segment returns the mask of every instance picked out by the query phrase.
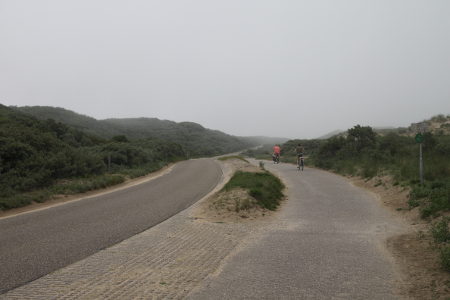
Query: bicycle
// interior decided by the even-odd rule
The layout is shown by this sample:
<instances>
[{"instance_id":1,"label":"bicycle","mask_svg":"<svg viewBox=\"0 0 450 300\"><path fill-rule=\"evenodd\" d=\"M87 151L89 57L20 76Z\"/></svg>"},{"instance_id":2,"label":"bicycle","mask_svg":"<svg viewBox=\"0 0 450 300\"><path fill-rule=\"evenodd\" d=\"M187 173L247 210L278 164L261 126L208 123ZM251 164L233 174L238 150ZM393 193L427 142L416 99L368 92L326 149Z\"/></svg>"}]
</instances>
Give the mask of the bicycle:
<instances>
[{"instance_id":1,"label":"bicycle","mask_svg":"<svg viewBox=\"0 0 450 300\"><path fill-rule=\"evenodd\" d=\"M272 156L274 164L278 164L280 160L280 155L278 154L273 154Z\"/></svg>"},{"instance_id":2,"label":"bicycle","mask_svg":"<svg viewBox=\"0 0 450 300\"><path fill-rule=\"evenodd\" d=\"M304 160L303 156L299 156L297 160L297 167L299 171L303 171L304 169Z\"/></svg>"}]
</instances>

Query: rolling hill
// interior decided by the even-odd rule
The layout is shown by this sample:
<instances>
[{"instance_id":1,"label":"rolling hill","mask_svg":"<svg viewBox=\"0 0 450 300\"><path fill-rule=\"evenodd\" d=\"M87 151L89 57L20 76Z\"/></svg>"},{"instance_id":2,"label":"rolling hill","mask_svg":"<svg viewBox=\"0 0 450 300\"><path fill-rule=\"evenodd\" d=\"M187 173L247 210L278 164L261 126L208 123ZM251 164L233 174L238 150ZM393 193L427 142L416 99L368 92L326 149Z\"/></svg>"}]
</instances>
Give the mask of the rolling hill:
<instances>
[{"instance_id":1,"label":"rolling hill","mask_svg":"<svg viewBox=\"0 0 450 300\"><path fill-rule=\"evenodd\" d=\"M103 138L110 138L121 135L125 136L130 140L134 140L150 138L155 138L182 145L188 155L192 157L217 155L237 151L255 145L255 141L249 139L232 136L216 130L207 129L197 123L187 122L183 122L179 123L171 121L154 118L135 118L113 119L97 120L91 117L85 116L66 109L44 106L31 106L26 107L13 107L17 110L42 120L51 119L71 126L86 133L93 134Z\"/></svg>"}]
</instances>

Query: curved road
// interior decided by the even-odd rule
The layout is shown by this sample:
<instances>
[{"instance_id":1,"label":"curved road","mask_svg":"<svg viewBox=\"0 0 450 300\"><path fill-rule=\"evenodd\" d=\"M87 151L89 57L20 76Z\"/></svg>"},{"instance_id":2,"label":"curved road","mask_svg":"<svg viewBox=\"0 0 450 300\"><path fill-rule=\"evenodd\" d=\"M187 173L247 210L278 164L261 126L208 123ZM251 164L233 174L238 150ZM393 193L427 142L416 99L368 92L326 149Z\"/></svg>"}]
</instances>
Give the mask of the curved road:
<instances>
[{"instance_id":1,"label":"curved road","mask_svg":"<svg viewBox=\"0 0 450 300\"><path fill-rule=\"evenodd\" d=\"M17 216L0 219L0 294L102 250L147 229L161 222L188 207L200 199L214 188L222 177L222 172L219 165L211 159L199 159L178 163L170 173L145 183L107 194Z\"/></svg>"},{"instance_id":2,"label":"curved road","mask_svg":"<svg viewBox=\"0 0 450 300\"><path fill-rule=\"evenodd\" d=\"M306 168L304 172L297 171L295 165L266 163L266 168L281 177L287 186L287 201L282 205L276 219L268 223L259 234L247 239L245 243L233 254L229 256L218 272L203 282L198 289L189 295L187 299L359 299L400 299L397 288L401 278L391 257L384 244L386 238L404 231L405 225L379 204L378 200L370 193L349 183L348 179L321 170Z\"/></svg>"}]
</instances>

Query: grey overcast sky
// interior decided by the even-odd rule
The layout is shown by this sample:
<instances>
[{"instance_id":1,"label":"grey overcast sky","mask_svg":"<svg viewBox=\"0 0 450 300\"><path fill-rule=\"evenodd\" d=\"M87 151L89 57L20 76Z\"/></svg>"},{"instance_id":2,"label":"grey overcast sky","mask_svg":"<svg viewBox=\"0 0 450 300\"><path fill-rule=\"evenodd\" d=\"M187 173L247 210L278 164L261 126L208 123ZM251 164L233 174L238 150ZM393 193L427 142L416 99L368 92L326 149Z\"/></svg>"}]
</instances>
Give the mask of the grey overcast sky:
<instances>
[{"instance_id":1,"label":"grey overcast sky","mask_svg":"<svg viewBox=\"0 0 450 300\"><path fill-rule=\"evenodd\" d=\"M313 138L337 129L347 129L357 124L375 126L406 126L438 114L450 114L450 0L442 0L211 0L0 0L0 103L7 105L45 105L62 107L99 119L114 117L154 117L176 121L191 121L235 135L262 135L295 138Z\"/></svg>"}]
</instances>

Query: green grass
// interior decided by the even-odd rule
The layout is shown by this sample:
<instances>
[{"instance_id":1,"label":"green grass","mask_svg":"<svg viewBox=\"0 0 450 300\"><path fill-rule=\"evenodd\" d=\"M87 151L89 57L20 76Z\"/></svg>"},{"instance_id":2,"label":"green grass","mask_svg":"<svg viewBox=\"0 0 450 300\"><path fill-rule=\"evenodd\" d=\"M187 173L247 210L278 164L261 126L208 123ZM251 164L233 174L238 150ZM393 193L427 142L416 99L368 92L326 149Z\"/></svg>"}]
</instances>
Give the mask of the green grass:
<instances>
[{"instance_id":1,"label":"green grass","mask_svg":"<svg viewBox=\"0 0 450 300\"><path fill-rule=\"evenodd\" d=\"M4 197L0 198L0 210L3 210L15 208L25 206L31 204L32 200L32 198L25 194L18 194L20 195L16 195Z\"/></svg>"},{"instance_id":2,"label":"green grass","mask_svg":"<svg viewBox=\"0 0 450 300\"><path fill-rule=\"evenodd\" d=\"M50 190L53 194L62 194L66 195L73 194L82 193L115 185L121 183L125 181L125 176L121 175L113 174L108 174L92 177L69 180L51 187Z\"/></svg>"},{"instance_id":3,"label":"green grass","mask_svg":"<svg viewBox=\"0 0 450 300\"><path fill-rule=\"evenodd\" d=\"M121 183L125 181L125 176L114 174L106 174L104 175L92 176L84 178L76 178L59 182L47 188L24 193L20 193L4 197L0 197L0 210L6 210L20 207L28 205L34 202L42 203L50 199L54 196L60 194L65 195L69 195L81 193L104 188Z\"/></svg>"},{"instance_id":4,"label":"green grass","mask_svg":"<svg viewBox=\"0 0 450 300\"><path fill-rule=\"evenodd\" d=\"M448 272L450 272L450 246L449 244L450 240L450 236L449 225L450 217L443 217L440 221L433 224L430 230L432 236L434 240L436 246L439 250L440 253L441 267Z\"/></svg>"},{"instance_id":5,"label":"green grass","mask_svg":"<svg viewBox=\"0 0 450 300\"><path fill-rule=\"evenodd\" d=\"M420 206L420 209L422 218L426 218L432 216L434 217L439 215L439 212L444 211L450 211L450 180L448 179L446 180L439 180L427 182L423 185L416 183L413 186L413 188L410 194L410 198L408 202L411 207L415 207Z\"/></svg>"},{"instance_id":6,"label":"green grass","mask_svg":"<svg viewBox=\"0 0 450 300\"><path fill-rule=\"evenodd\" d=\"M312 155L309 164L345 175L360 176L367 179L386 174L392 177L396 185L409 186L411 190L409 201L410 208L419 207L422 218L436 217L450 210L450 136L426 133L423 145L424 176L425 184L421 185L419 179L419 146L411 136L402 136L393 133L382 136L374 134L369 127L356 126L348 131L347 137L331 138L321 144L318 151ZM284 144L281 148L287 148Z\"/></svg>"},{"instance_id":7,"label":"green grass","mask_svg":"<svg viewBox=\"0 0 450 300\"><path fill-rule=\"evenodd\" d=\"M448 241L450 241L450 232L448 227L450 219L450 218L446 217L445 216L442 220L436 223L432 226L430 230L435 242L438 243L444 243Z\"/></svg>"},{"instance_id":8,"label":"green grass","mask_svg":"<svg viewBox=\"0 0 450 300\"><path fill-rule=\"evenodd\" d=\"M105 188L122 183L128 178L132 179L138 177L143 176L156 171L168 164L165 162L157 162L145 165L135 168L125 168L117 170L117 174L110 174L96 175L79 178L66 179L58 181L46 188L36 190L29 192L17 193L0 197L0 210L6 210L25 206L35 202L43 203L56 195L72 195Z\"/></svg>"},{"instance_id":9,"label":"green grass","mask_svg":"<svg viewBox=\"0 0 450 300\"><path fill-rule=\"evenodd\" d=\"M440 249L441 266L447 271L450 272L450 246L448 245L444 246Z\"/></svg>"},{"instance_id":10,"label":"green grass","mask_svg":"<svg viewBox=\"0 0 450 300\"><path fill-rule=\"evenodd\" d=\"M237 171L226 185L223 190L228 191L237 188L243 188L248 190L249 194L257 200L257 204L262 207L271 210L275 210L284 196L282 192L284 185L280 180L269 172L256 173Z\"/></svg>"},{"instance_id":11,"label":"green grass","mask_svg":"<svg viewBox=\"0 0 450 300\"><path fill-rule=\"evenodd\" d=\"M159 170L168 164L165 162L156 162L158 163L153 163L130 169L124 169L119 172L119 173L128 177L132 179L135 178L147 175L148 174Z\"/></svg>"}]
</instances>

